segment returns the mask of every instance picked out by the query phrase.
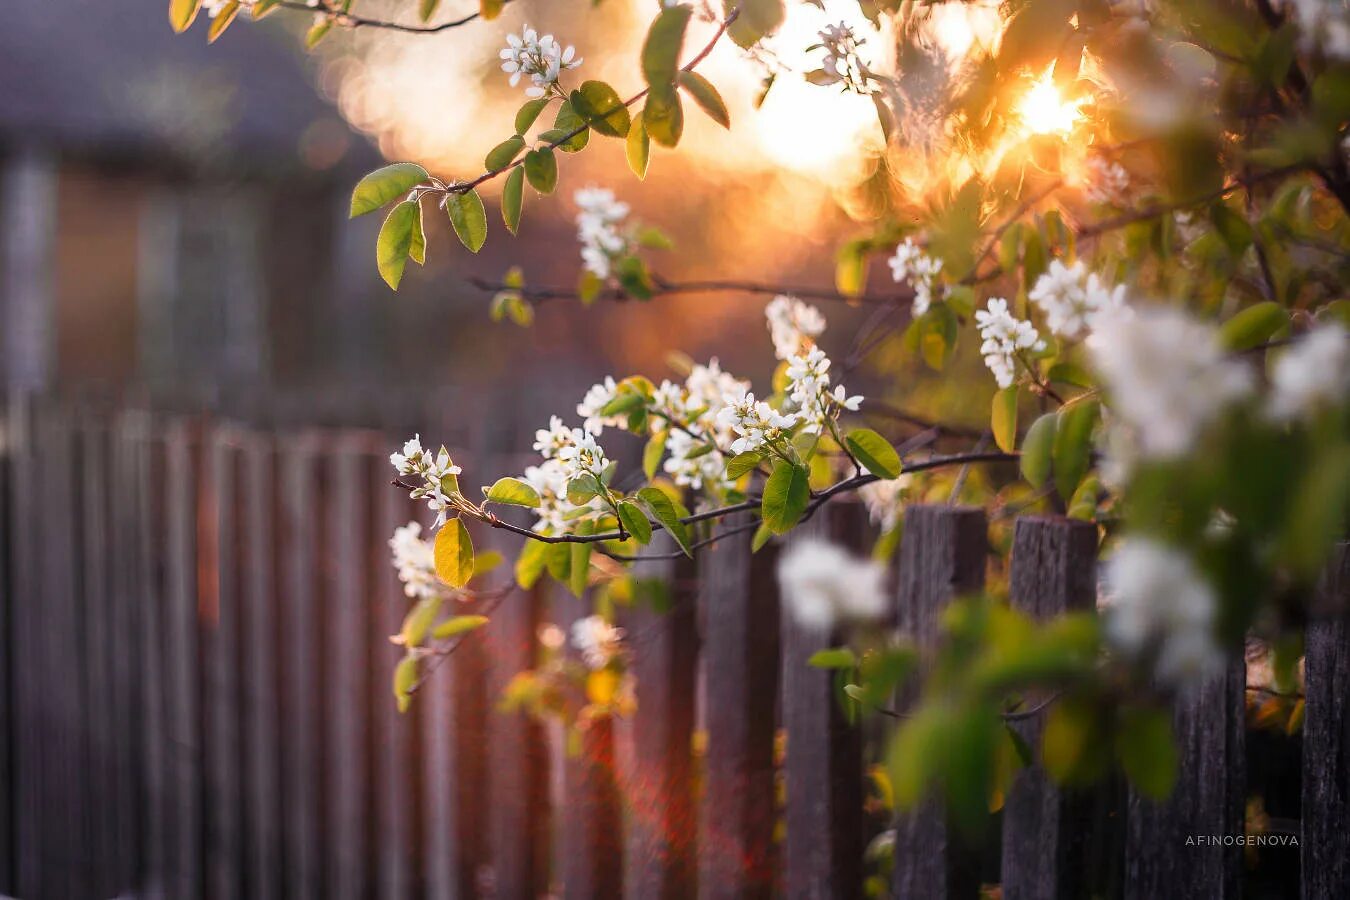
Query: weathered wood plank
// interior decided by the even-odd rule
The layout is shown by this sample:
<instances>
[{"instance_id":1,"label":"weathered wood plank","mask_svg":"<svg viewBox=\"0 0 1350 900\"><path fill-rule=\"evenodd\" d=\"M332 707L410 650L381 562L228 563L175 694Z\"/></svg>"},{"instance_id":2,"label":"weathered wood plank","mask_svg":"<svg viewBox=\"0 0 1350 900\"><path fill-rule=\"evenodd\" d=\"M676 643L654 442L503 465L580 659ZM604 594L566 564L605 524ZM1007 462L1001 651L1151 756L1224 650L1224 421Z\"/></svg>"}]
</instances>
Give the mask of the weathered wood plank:
<instances>
[{"instance_id":1,"label":"weathered wood plank","mask_svg":"<svg viewBox=\"0 0 1350 900\"><path fill-rule=\"evenodd\" d=\"M627 892L630 897L670 900L692 896L695 884L698 822L694 793L692 742L695 721L697 652L697 571L693 560L684 559L640 564L637 577L664 582L669 609L664 612L638 607L624 619L633 653L631 666L636 680L637 710L633 723L633 768L625 777L624 791L629 810ZM648 549L652 553L668 553L677 549L668 536L658 534Z\"/></svg>"},{"instance_id":2,"label":"weathered wood plank","mask_svg":"<svg viewBox=\"0 0 1350 900\"><path fill-rule=\"evenodd\" d=\"M900 554L896 617L901 631L923 646L931 646L938 638L941 611L951 599L980 590L984 583L987 551L987 520L983 509L950 506L916 505L907 508ZM902 898L964 898L977 896L980 882L978 866L970 851L948 825L946 815L939 801L931 800L897 817L892 896ZM906 704L914 694L905 689Z\"/></svg>"},{"instance_id":3,"label":"weathered wood plank","mask_svg":"<svg viewBox=\"0 0 1350 900\"><path fill-rule=\"evenodd\" d=\"M774 766L775 704L779 658L779 603L774 566L776 554L772 546L752 555L748 533L723 539L699 557L699 573L702 584L700 603L703 626L703 708L708 736L699 841L699 896L703 898L769 897L775 889L777 862L773 838L775 815ZM723 524L731 528L742 521L737 516Z\"/></svg>"},{"instance_id":4,"label":"weathered wood plank","mask_svg":"<svg viewBox=\"0 0 1350 900\"><path fill-rule=\"evenodd\" d=\"M370 707L367 602L370 575L365 533L369 526L364 441L358 438L330 442L326 519L331 525L331 534L323 549L325 558L321 567L327 575L322 621L325 629L324 652L330 654L325 669L329 674L323 686L327 704L327 737L321 749L329 757L326 771L328 895L339 898L365 897L369 892L366 732Z\"/></svg>"},{"instance_id":5,"label":"weathered wood plank","mask_svg":"<svg viewBox=\"0 0 1350 900\"><path fill-rule=\"evenodd\" d=\"M18 739L16 709L17 694L11 673L12 660L18 644L16 627L19 619L13 577L13 555L14 537L10 518L13 513L12 465L14 448L7 442L0 450L0 648L4 648L4 657L0 661L0 894L17 895L14 818L17 810L17 786L14 782L14 761Z\"/></svg>"},{"instance_id":6,"label":"weathered wood plank","mask_svg":"<svg viewBox=\"0 0 1350 900\"><path fill-rule=\"evenodd\" d=\"M258 900L269 900L282 896L282 844L279 709L277 579L276 540L276 473L273 449L269 437L250 432L241 434L243 459L241 481L243 538L240 583L242 650L241 671L243 747L242 780L243 798L245 895Z\"/></svg>"},{"instance_id":7,"label":"weathered wood plank","mask_svg":"<svg viewBox=\"0 0 1350 900\"><path fill-rule=\"evenodd\" d=\"M1307 900L1325 900L1350 896L1350 543L1339 544L1319 585L1317 602L1307 629L1305 649L1305 716L1303 734L1302 818L1301 854L1302 866L1302 896Z\"/></svg>"},{"instance_id":8,"label":"weathered wood plank","mask_svg":"<svg viewBox=\"0 0 1350 900\"><path fill-rule=\"evenodd\" d=\"M285 435L286 451L283 455L280 526L284 579L279 608L282 625L280 668L283 690L281 697L283 765L282 791L284 818L285 896L297 898L323 897L321 784L322 680L319 640L321 625L318 594L320 551L321 494L316 435Z\"/></svg>"},{"instance_id":9,"label":"weathered wood plank","mask_svg":"<svg viewBox=\"0 0 1350 900\"><path fill-rule=\"evenodd\" d=\"M1005 896L1068 900L1091 895L1093 869L1089 865L1094 807L1093 794L1057 788L1038 765L1019 771L1008 791L1003 811L1002 886ZM1016 521L1011 562L1011 605L1040 621L1071 611L1093 609L1096 601L1096 565L1097 531L1095 524L1063 518L1027 516ZM1011 724L1029 746L1039 747L1043 718L1036 717Z\"/></svg>"},{"instance_id":10,"label":"weathered wood plank","mask_svg":"<svg viewBox=\"0 0 1350 900\"><path fill-rule=\"evenodd\" d=\"M561 825L561 874L566 898L619 898L623 892L623 838L620 814L613 721L606 717L597 717L579 728L575 753L566 756L563 767L563 808L566 812ZM550 584L555 622L570 638L572 623L592 613L589 595L577 598L556 584ZM566 652L580 662L580 656L569 639ZM578 690L577 703L586 702Z\"/></svg>"},{"instance_id":11,"label":"weathered wood plank","mask_svg":"<svg viewBox=\"0 0 1350 900\"><path fill-rule=\"evenodd\" d=\"M168 425L165 434L165 505L162 534L158 535L156 547L166 554L164 615L166 716L165 721L168 821L167 893L172 896L195 897L203 892L201 781L202 769L198 608L198 497L200 436L196 424L179 419Z\"/></svg>"},{"instance_id":12,"label":"weathered wood plank","mask_svg":"<svg viewBox=\"0 0 1350 900\"><path fill-rule=\"evenodd\" d=\"M1166 896L1180 900L1207 898L1223 899L1240 897L1243 848L1237 844L1225 845L1224 837L1244 834L1245 772L1245 661L1238 659L1219 675L1183 691L1175 702L1173 724L1179 751L1179 777L1171 797L1160 803L1130 792L1127 817L1124 896L1129 900Z\"/></svg>"},{"instance_id":13,"label":"weathered wood plank","mask_svg":"<svg viewBox=\"0 0 1350 900\"><path fill-rule=\"evenodd\" d=\"M204 719L205 817L206 835L205 870L211 896L225 900L242 895L242 796L239 763L241 753L239 692L240 522L237 502L239 455L236 436L227 426L210 430L205 438L207 459L199 496L201 507L198 519L201 536L198 567L201 572L198 607L201 620Z\"/></svg>"},{"instance_id":14,"label":"weathered wood plank","mask_svg":"<svg viewBox=\"0 0 1350 900\"><path fill-rule=\"evenodd\" d=\"M783 661L781 702L786 741L784 772L786 784L786 838L783 854L784 891L787 897L819 900L862 896L864 839L862 737L858 724L849 722L840 704L833 672L811 668L807 661L816 651L843 643L843 635L804 629L785 613L782 618ZM864 548L867 515L861 504L838 502L825 506L814 518L792 532L792 540L826 538L857 552Z\"/></svg>"}]
</instances>

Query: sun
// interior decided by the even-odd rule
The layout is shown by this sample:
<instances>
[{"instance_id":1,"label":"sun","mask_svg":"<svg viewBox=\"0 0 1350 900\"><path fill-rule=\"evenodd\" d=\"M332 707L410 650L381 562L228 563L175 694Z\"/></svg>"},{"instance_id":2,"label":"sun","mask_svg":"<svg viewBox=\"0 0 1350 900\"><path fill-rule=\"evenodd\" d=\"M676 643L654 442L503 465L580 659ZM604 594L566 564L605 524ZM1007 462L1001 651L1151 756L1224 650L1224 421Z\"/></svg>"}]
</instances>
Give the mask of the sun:
<instances>
[{"instance_id":1,"label":"sun","mask_svg":"<svg viewBox=\"0 0 1350 900\"><path fill-rule=\"evenodd\" d=\"M1064 98L1053 78L1054 65L1052 64L1034 83L1018 103L1016 109L1025 131L1031 134L1068 134L1082 117L1080 107L1084 101Z\"/></svg>"}]
</instances>

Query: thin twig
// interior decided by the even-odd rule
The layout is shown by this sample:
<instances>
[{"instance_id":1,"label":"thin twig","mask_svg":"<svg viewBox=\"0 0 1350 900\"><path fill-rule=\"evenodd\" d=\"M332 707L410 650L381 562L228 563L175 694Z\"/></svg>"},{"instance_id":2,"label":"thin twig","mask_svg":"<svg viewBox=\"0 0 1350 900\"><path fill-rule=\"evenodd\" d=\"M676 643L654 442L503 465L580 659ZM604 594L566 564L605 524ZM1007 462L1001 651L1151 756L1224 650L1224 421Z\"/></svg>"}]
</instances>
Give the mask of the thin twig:
<instances>
[{"instance_id":1,"label":"thin twig","mask_svg":"<svg viewBox=\"0 0 1350 900\"><path fill-rule=\"evenodd\" d=\"M652 296L704 293L735 293L765 296L787 294L806 299L888 306L902 305L912 299L903 292L850 295L826 288L786 285L736 280L672 281L654 275ZM580 292L575 288L552 286L530 287L514 287L503 282L472 276L465 279L469 285L486 292L512 291L535 305L551 300L580 300ZM631 297L619 287L608 287L596 294L597 299L623 301Z\"/></svg>"},{"instance_id":2,"label":"thin twig","mask_svg":"<svg viewBox=\"0 0 1350 900\"><path fill-rule=\"evenodd\" d=\"M324 6L311 6L299 0L281 0L275 8L322 14L326 12L330 13L337 24L354 29L362 27L385 30L408 34L434 34L465 25L481 18L481 11L476 11L460 18L433 25L409 25L386 20L375 19L338 11ZM512 0L503 0L504 4Z\"/></svg>"}]
</instances>

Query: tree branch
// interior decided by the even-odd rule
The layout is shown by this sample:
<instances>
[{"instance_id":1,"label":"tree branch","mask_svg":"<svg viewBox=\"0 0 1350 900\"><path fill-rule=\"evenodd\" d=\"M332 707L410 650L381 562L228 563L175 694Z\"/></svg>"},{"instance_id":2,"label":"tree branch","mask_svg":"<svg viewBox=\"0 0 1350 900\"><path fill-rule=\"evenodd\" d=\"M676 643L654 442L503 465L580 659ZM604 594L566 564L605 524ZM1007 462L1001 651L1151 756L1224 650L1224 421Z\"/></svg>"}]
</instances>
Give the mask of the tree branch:
<instances>
[{"instance_id":1,"label":"tree branch","mask_svg":"<svg viewBox=\"0 0 1350 900\"><path fill-rule=\"evenodd\" d=\"M912 298L907 293L847 295L827 288L782 285L740 280L713 280L673 281L653 275L653 296L704 293L736 293L764 296L788 294L807 299L882 305L902 305ZM516 287L475 276L464 279L473 287L486 292L512 291L535 304L552 300L580 300L580 294L577 289L551 286L537 287ZM620 301L630 299L628 295L619 287L607 287L598 294L596 298Z\"/></svg>"},{"instance_id":2,"label":"tree branch","mask_svg":"<svg viewBox=\"0 0 1350 900\"><path fill-rule=\"evenodd\" d=\"M395 22L364 17L331 9L326 6L311 6L299 0L280 0L275 8L313 13L330 13L335 23L343 27L354 28L363 27L386 30L407 34L434 34L465 25L481 18L481 12L474 12L461 18L433 25L409 25ZM504 4L512 0L503 0Z\"/></svg>"}]
</instances>

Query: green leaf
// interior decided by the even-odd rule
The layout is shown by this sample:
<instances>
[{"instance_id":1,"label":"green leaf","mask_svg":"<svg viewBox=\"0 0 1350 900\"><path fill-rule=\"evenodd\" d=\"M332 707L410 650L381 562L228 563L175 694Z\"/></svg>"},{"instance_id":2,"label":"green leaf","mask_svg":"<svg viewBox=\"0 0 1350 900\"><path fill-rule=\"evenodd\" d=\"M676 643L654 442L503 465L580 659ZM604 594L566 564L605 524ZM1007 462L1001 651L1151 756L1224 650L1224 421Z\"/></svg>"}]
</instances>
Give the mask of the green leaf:
<instances>
[{"instance_id":1,"label":"green leaf","mask_svg":"<svg viewBox=\"0 0 1350 900\"><path fill-rule=\"evenodd\" d=\"M630 500L624 500L618 504L618 516L625 530L640 544L646 545L650 542L652 534L652 528L649 521L637 504Z\"/></svg>"},{"instance_id":2,"label":"green leaf","mask_svg":"<svg viewBox=\"0 0 1350 900\"><path fill-rule=\"evenodd\" d=\"M420 165L404 162L386 166L363 177L353 190L350 208L350 218L374 211L406 193L419 184L429 179L429 173Z\"/></svg>"},{"instance_id":3,"label":"green leaf","mask_svg":"<svg viewBox=\"0 0 1350 900\"><path fill-rule=\"evenodd\" d=\"M800 520L810 499L808 482L809 474L807 468L779 459L764 487L761 508L761 517L764 524L775 534L782 534L789 530Z\"/></svg>"},{"instance_id":4,"label":"green leaf","mask_svg":"<svg viewBox=\"0 0 1350 900\"><path fill-rule=\"evenodd\" d=\"M525 145L524 139L518 133L502 142L489 151L485 158L484 167L490 171L501 170L513 161L516 156Z\"/></svg>"},{"instance_id":5,"label":"green leaf","mask_svg":"<svg viewBox=\"0 0 1350 900\"><path fill-rule=\"evenodd\" d=\"M476 190L470 190L464 193L447 195L446 209L455 232L466 248L475 253L479 251L485 242L487 231L487 222L485 209L482 201Z\"/></svg>"},{"instance_id":6,"label":"green leaf","mask_svg":"<svg viewBox=\"0 0 1350 900\"><path fill-rule=\"evenodd\" d=\"M650 299L656 287L645 264L641 257L634 255L629 255L618 260L614 267L620 285L629 296L643 300Z\"/></svg>"},{"instance_id":7,"label":"green leaf","mask_svg":"<svg viewBox=\"0 0 1350 900\"><path fill-rule=\"evenodd\" d=\"M1178 753L1173 739L1171 715L1166 709L1154 708L1127 707L1121 711L1120 724L1116 741L1118 754L1126 774L1135 788L1145 795L1156 800L1166 799L1175 785L1178 768Z\"/></svg>"},{"instance_id":8,"label":"green leaf","mask_svg":"<svg viewBox=\"0 0 1350 900\"><path fill-rule=\"evenodd\" d=\"M589 80L572 92L569 98L573 108L592 129L604 135L614 137L624 137L628 134L631 122L629 111L613 87L603 81Z\"/></svg>"},{"instance_id":9,"label":"green leaf","mask_svg":"<svg viewBox=\"0 0 1350 900\"><path fill-rule=\"evenodd\" d=\"M1081 480L1073 496L1067 501L1066 515L1070 518L1085 521L1094 521L1097 513L1098 498L1101 488L1100 482L1096 476L1090 475Z\"/></svg>"},{"instance_id":10,"label":"green leaf","mask_svg":"<svg viewBox=\"0 0 1350 900\"><path fill-rule=\"evenodd\" d=\"M200 0L170 0L168 7L168 18L175 33L182 33L190 27L196 16L200 5Z\"/></svg>"},{"instance_id":11,"label":"green leaf","mask_svg":"<svg viewBox=\"0 0 1350 900\"><path fill-rule=\"evenodd\" d=\"M476 578L480 576L491 572L501 565L504 559L500 552L493 550L489 550L484 552L479 552L475 554L474 572L473 577Z\"/></svg>"},{"instance_id":12,"label":"green leaf","mask_svg":"<svg viewBox=\"0 0 1350 900\"><path fill-rule=\"evenodd\" d=\"M675 80L686 29L693 9L685 4L663 9L653 22L646 37L641 56L643 73L648 85L654 88L672 85Z\"/></svg>"},{"instance_id":13,"label":"green leaf","mask_svg":"<svg viewBox=\"0 0 1350 900\"><path fill-rule=\"evenodd\" d=\"M570 544L570 564L568 576L568 586L574 596L580 597L585 591L588 584L590 564L593 547L591 543L576 542ZM582 525L588 526L592 523L586 522Z\"/></svg>"},{"instance_id":14,"label":"green leaf","mask_svg":"<svg viewBox=\"0 0 1350 900\"><path fill-rule=\"evenodd\" d=\"M399 712L404 713L409 708L411 701L410 690L417 680L418 674L418 660L416 656L406 655L397 665L394 673L392 687Z\"/></svg>"},{"instance_id":15,"label":"green leaf","mask_svg":"<svg viewBox=\"0 0 1350 900\"><path fill-rule=\"evenodd\" d=\"M307 50L313 50L319 43L331 30L335 21L331 15L320 20L315 21L307 31L304 39L304 43Z\"/></svg>"},{"instance_id":16,"label":"green leaf","mask_svg":"<svg viewBox=\"0 0 1350 900\"><path fill-rule=\"evenodd\" d=\"M748 451L736 455L726 462L726 473L729 480L737 480L748 472L752 471L760 464L764 457L759 451Z\"/></svg>"},{"instance_id":17,"label":"green leaf","mask_svg":"<svg viewBox=\"0 0 1350 900\"><path fill-rule=\"evenodd\" d=\"M535 488L523 480L512 477L504 477L499 479L489 488L485 490L486 499L496 503L513 505L531 508L539 508L541 501L540 497Z\"/></svg>"},{"instance_id":18,"label":"green leaf","mask_svg":"<svg viewBox=\"0 0 1350 900\"><path fill-rule=\"evenodd\" d=\"M654 478L665 450L669 432L663 430L652 435L644 447L642 463L643 470L648 480Z\"/></svg>"},{"instance_id":19,"label":"green leaf","mask_svg":"<svg viewBox=\"0 0 1350 900\"><path fill-rule=\"evenodd\" d=\"M625 149L627 161L631 170L640 180L644 180L648 169L650 158L650 138L643 123L643 113L640 111L634 115L627 135Z\"/></svg>"},{"instance_id":20,"label":"green leaf","mask_svg":"<svg viewBox=\"0 0 1350 900\"><path fill-rule=\"evenodd\" d=\"M549 103L551 98L545 97L540 97L528 101L522 105L516 114L514 122L515 131L519 135L525 135Z\"/></svg>"},{"instance_id":21,"label":"green leaf","mask_svg":"<svg viewBox=\"0 0 1350 900\"><path fill-rule=\"evenodd\" d=\"M999 390L994 396L992 405L991 426L995 441L1000 450L1006 453L1013 453L1016 448L1019 390L1016 385Z\"/></svg>"},{"instance_id":22,"label":"green leaf","mask_svg":"<svg viewBox=\"0 0 1350 900\"><path fill-rule=\"evenodd\" d=\"M898 454L889 442L878 433L870 429L859 428L850 431L845 437L845 443L856 459L872 474L884 479L895 479L901 474L902 464Z\"/></svg>"},{"instance_id":23,"label":"green leaf","mask_svg":"<svg viewBox=\"0 0 1350 900\"><path fill-rule=\"evenodd\" d=\"M437 625L432 633L435 639L448 639L480 628L489 623L489 617L481 615L459 615L451 618Z\"/></svg>"},{"instance_id":24,"label":"green leaf","mask_svg":"<svg viewBox=\"0 0 1350 900\"><path fill-rule=\"evenodd\" d=\"M585 506L593 499L600 494L601 486L594 475L587 472L576 476L567 483L567 496L568 502L577 507Z\"/></svg>"},{"instance_id":25,"label":"green leaf","mask_svg":"<svg viewBox=\"0 0 1350 900\"><path fill-rule=\"evenodd\" d=\"M527 590L532 588L544 571L548 561L551 544L531 539L527 539L515 563L514 570L516 582L521 588Z\"/></svg>"},{"instance_id":26,"label":"green leaf","mask_svg":"<svg viewBox=\"0 0 1350 900\"><path fill-rule=\"evenodd\" d=\"M503 189L501 203L503 222L508 231L513 235L517 234L523 203L523 186L525 175L522 165L512 170L506 179Z\"/></svg>"},{"instance_id":27,"label":"green leaf","mask_svg":"<svg viewBox=\"0 0 1350 900\"><path fill-rule=\"evenodd\" d=\"M648 510L654 519L668 531L686 555L693 557L689 544L687 530L669 496L656 487L645 487L638 491L637 498Z\"/></svg>"},{"instance_id":28,"label":"green leaf","mask_svg":"<svg viewBox=\"0 0 1350 900\"><path fill-rule=\"evenodd\" d=\"M835 281L837 289L844 295L851 297L860 295L866 286L868 267L865 242L856 240L843 243L836 251Z\"/></svg>"},{"instance_id":29,"label":"green leaf","mask_svg":"<svg viewBox=\"0 0 1350 900\"><path fill-rule=\"evenodd\" d=\"M507 0L480 0L479 8L481 18L486 21L492 20L499 16Z\"/></svg>"},{"instance_id":30,"label":"green leaf","mask_svg":"<svg viewBox=\"0 0 1350 900\"><path fill-rule=\"evenodd\" d=\"M1056 413L1045 413L1034 421L1024 437L1021 455L1019 462L1022 474L1028 483L1039 489L1044 486L1051 470L1051 455L1053 449L1058 419Z\"/></svg>"},{"instance_id":31,"label":"green leaf","mask_svg":"<svg viewBox=\"0 0 1350 900\"><path fill-rule=\"evenodd\" d=\"M419 0L419 18L424 23L430 20L439 5L440 0Z\"/></svg>"},{"instance_id":32,"label":"green leaf","mask_svg":"<svg viewBox=\"0 0 1350 900\"><path fill-rule=\"evenodd\" d=\"M580 129L579 132L559 145L559 149L565 152L578 152L586 147L589 141L590 131L585 122L572 107L570 101L563 101L554 122L554 129L562 132L557 139Z\"/></svg>"},{"instance_id":33,"label":"green leaf","mask_svg":"<svg viewBox=\"0 0 1350 900\"><path fill-rule=\"evenodd\" d=\"M424 228L423 215L420 202L416 202L416 214L413 218L408 256L420 265L425 265L426 247L426 240Z\"/></svg>"},{"instance_id":34,"label":"green leaf","mask_svg":"<svg viewBox=\"0 0 1350 900\"><path fill-rule=\"evenodd\" d=\"M642 113L644 126L653 141L663 146L674 147L678 144L683 131L683 116L681 102L676 90L673 86L651 87Z\"/></svg>"},{"instance_id":35,"label":"green leaf","mask_svg":"<svg viewBox=\"0 0 1350 900\"><path fill-rule=\"evenodd\" d=\"M728 33L735 43L742 47L751 47L764 37L775 32L784 19L785 13L783 0L724 0L724 8L728 14L735 9L739 9L739 16L728 28Z\"/></svg>"},{"instance_id":36,"label":"green leaf","mask_svg":"<svg viewBox=\"0 0 1350 900\"><path fill-rule=\"evenodd\" d=\"M1100 407L1096 401L1082 401L1062 408L1059 412L1052 453L1053 464L1056 487L1061 497L1067 501L1074 495L1075 490L1089 466L1091 450L1091 435L1099 417Z\"/></svg>"},{"instance_id":37,"label":"green leaf","mask_svg":"<svg viewBox=\"0 0 1350 900\"><path fill-rule=\"evenodd\" d=\"M720 94L708 80L698 73L691 71L681 71L678 76L678 84L688 92L699 106L716 122L726 128L730 128L730 119L728 110Z\"/></svg>"},{"instance_id":38,"label":"green leaf","mask_svg":"<svg viewBox=\"0 0 1350 900\"><path fill-rule=\"evenodd\" d=\"M377 239L377 267L382 278L392 289L397 290L413 245L413 233L420 215L420 207L417 201L405 201L393 207L383 223Z\"/></svg>"},{"instance_id":39,"label":"green leaf","mask_svg":"<svg viewBox=\"0 0 1350 900\"><path fill-rule=\"evenodd\" d=\"M428 597L420 601L407 613L400 629L399 639L405 647L416 647L422 644L428 631L439 611L441 604L441 597Z\"/></svg>"},{"instance_id":40,"label":"green leaf","mask_svg":"<svg viewBox=\"0 0 1350 900\"><path fill-rule=\"evenodd\" d=\"M556 158L554 151L546 148L529 151L525 156L524 167L526 177L534 188L542 194L551 194L556 188L558 173Z\"/></svg>"},{"instance_id":41,"label":"green leaf","mask_svg":"<svg viewBox=\"0 0 1350 900\"><path fill-rule=\"evenodd\" d=\"M854 668L858 662L857 657L851 649L846 647L819 649L806 660L808 665L815 668L829 670Z\"/></svg>"},{"instance_id":42,"label":"green leaf","mask_svg":"<svg viewBox=\"0 0 1350 900\"><path fill-rule=\"evenodd\" d=\"M1289 315L1281 305L1273 301L1266 301L1254 305L1238 313L1223 323L1220 329L1220 339L1223 346L1230 351L1241 351L1256 347L1270 339L1289 325Z\"/></svg>"},{"instance_id":43,"label":"green leaf","mask_svg":"<svg viewBox=\"0 0 1350 900\"><path fill-rule=\"evenodd\" d=\"M434 558L436 573L445 582L455 588L460 588L467 584L473 575L474 553L472 542L467 529L459 518L449 520L437 533L434 543Z\"/></svg>"}]
</instances>

